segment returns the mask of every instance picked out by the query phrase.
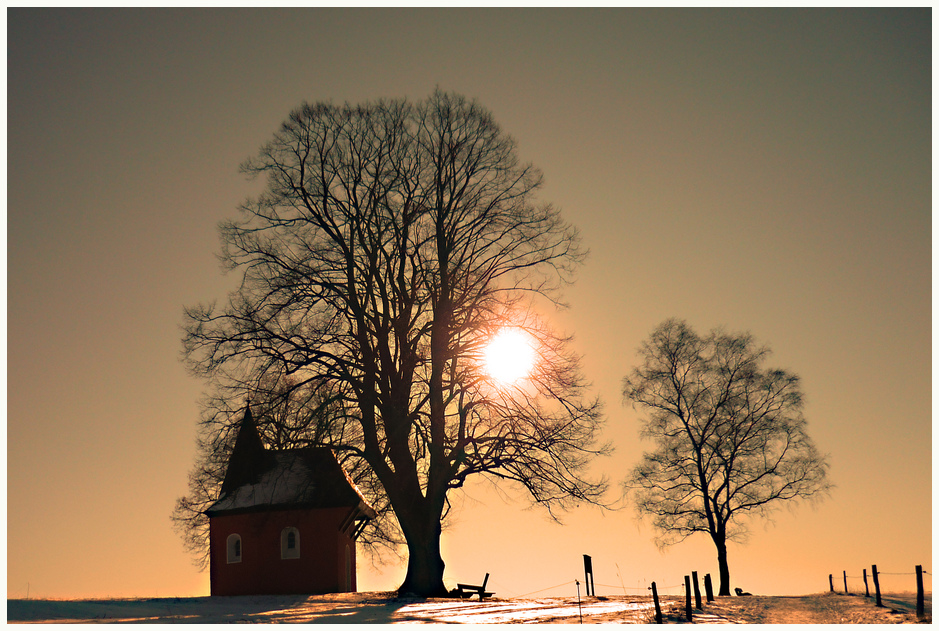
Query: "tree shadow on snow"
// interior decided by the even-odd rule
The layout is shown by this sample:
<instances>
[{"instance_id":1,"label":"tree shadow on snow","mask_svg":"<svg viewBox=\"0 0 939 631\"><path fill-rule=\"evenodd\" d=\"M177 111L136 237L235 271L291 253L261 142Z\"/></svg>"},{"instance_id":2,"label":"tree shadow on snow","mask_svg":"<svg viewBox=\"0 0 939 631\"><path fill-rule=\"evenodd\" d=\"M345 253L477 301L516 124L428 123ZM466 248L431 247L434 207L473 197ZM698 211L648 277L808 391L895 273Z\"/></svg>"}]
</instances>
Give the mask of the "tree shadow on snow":
<instances>
[{"instance_id":1,"label":"tree shadow on snow","mask_svg":"<svg viewBox=\"0 0 939 631\"><path fill-rule=\"evenodd\" d=\"M338 623L382 623L422 619L396 613L403 607L424 601L416 598L398 598L390 594L357 594L209 597L129 599L43 600L12 599L7 601L7 622L96 622L157 623L180 622L196 624L241 622L258 623L309 622Z\"/></svg>"}]
</instances>

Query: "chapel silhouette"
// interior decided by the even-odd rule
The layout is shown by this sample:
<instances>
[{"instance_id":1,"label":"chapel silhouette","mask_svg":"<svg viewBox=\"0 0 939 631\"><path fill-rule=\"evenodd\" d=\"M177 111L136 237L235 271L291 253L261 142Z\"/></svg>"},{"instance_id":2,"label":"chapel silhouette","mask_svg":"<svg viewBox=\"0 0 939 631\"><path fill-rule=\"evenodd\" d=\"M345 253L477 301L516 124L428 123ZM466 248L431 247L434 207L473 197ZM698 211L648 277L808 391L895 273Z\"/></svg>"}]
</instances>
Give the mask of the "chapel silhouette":
<instances>
[{"instance_id":1,"label":"chapel silhouette","mask_svg":"<svg viewBox=\"0 0 939 631\"><path fill-rule=\"evenodd\" d=\"M212 595L309 594L356 591L355 541L367 522L377 515L339 464L332 449L324 447L278 450L266 450L248 406L241 422L218 500L205 511L210 523L210 578Z\"/></svg>"}]
</instances>

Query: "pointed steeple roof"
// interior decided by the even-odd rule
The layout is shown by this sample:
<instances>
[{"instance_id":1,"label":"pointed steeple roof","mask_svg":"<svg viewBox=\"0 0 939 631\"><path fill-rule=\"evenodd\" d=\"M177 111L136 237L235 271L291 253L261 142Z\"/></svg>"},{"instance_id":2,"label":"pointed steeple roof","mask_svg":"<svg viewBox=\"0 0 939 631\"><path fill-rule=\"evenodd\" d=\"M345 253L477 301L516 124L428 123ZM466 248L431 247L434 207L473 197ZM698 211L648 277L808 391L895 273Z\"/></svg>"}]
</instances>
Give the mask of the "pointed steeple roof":
<instances>
[{"instance_id":1,"label":"pointed steeple roof","mask_svg":"<svg viewBox=\"0 0 939 631\"><path fill-rule=\"evenodd\" d=\"M354 517L349 517L349 523L375 518L376 514L338 462L334 452L328 447L314 447L280 450L265 449L249 406L241 422L218 500L203 512L210 517L228 514L284 509L348 507L354 508Z\"/></svg>"},{"instance_id":2,"label":"pointed steeple roof","mask_svg":"<svg viewBox=\"0 0 939 631\"><path fill-rule=\"evenodd\" d=\"M274 459L271 453L266 450L260 437L257 426L252 416L249 404L246 408L230 458L228 468L221 489L223 495L243 485L256 483L263 473L269 469L273 464Z\"/></svg>"}]
</instances>

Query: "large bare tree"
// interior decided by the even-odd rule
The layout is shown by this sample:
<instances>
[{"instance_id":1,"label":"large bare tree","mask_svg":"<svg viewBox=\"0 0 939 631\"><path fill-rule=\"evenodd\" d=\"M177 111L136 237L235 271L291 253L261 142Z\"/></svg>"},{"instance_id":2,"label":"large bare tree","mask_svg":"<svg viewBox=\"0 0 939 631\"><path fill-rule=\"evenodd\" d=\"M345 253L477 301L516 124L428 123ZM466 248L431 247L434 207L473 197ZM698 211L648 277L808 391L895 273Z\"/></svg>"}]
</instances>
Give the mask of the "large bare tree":
<instances>
[{"instance_id":1,"label":"large bare tree","mask_svg":"<svg viewBox=\"0 0 939 631\"><path fill-rule=\"evenodd\" d=\"M326 444L365 467L390 507L407 547L409 567L400 591L433 596L444 592L440 536L449 494L474 474L517 483L550 512L581 502L600 502L607 483L586 474L592 457L609 449L597 443L601 420L599 400L589 395L567 340L536 316L540 308L559 304L559 292L583 257L576 232L554 208L535 199L543 178L535 167L519 162L514 141L502 131L483 107L458 95L438 91L423 101L386 100L359 105L303 104L243 170L266 181L265 193L243 205L243 219L222 226L223 258L242 281L221 310L211 305L188 309L184 347L189 366L212 381L224 397L251 396L276 410L277 401L300 397L309 415L327 401L334 427L321 435L300 434L307 444ZM522 331L538 358L527 378L502 384L484 369L481 353L492 338L505 327Z\"/></svg>"},{"instance_id":2,"label":"large bare tree","mask_svg":"<svg viewBox=\"0 0 939 631\"><path fill-rule=\"evenodd\" d=\"M787 501L819 498L829 490L827 458L820 454L806 432L806 422L802 414L803 397L797 376L784 370L762 368L771 350L757 345L750 334L731 335L717 329L702 338L683 321L671 319L658 326L640 348L642 362L623 382L623 398L648 413L641 436L656 442L656 450L646 453L626 483L640 514L651 518L660 535L657 540L660 545L676 544L695 532L707 532L717 549L721 595L730 595L730 577L726 543L747 534L746 516L765 516Z\"/></svg>"}]
</instances>

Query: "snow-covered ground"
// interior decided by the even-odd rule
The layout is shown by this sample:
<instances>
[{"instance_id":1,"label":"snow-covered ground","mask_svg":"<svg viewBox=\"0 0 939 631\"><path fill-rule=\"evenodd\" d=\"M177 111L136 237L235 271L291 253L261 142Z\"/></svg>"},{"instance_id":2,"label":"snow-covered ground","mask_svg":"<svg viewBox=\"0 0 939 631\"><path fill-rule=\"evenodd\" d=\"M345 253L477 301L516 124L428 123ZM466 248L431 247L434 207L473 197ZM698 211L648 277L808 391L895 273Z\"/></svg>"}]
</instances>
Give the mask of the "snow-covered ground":
<instances>
[{"instance_id":1,"label":"snow-covered ground","mask_svg":"<svg viewBox=\"0 0 939 631\"><path fill-rule=\"evenodd\" d=\"M360 593L308 596L262 596L101 600L7 600L8 622L180 622L203 623L238 622L273 623L288 622L359 623L454 623L501 623L552 622L560 620L602 618L613 620L639 619L652 606L647 600L618 598L583 600L579 607L577 600L568 598L466 600L398 598L388 593Z\"/></svg>"},{"instance_id":2,"label":"snow-covered ground","mask_svg":"<svg viewBox=\"0 0 939 631\"><path fill-rule=\"evenodd\" d=\"M372 592L310 596L261 596L95 600L7 600L7 621L12 623L67 622L172 623L223 623L227 622L270 623L295 622L339 623L579 623L645 623L653 621L653 607L649 598L617 596L583 599L579 604L576 598L561 598L469 600L398 598L393 594ZM885 607L877 608L870 598L838 594L820 594L803 597L722 597L693 613L695 623L915 623L915 595L897 595L884 599ZM663 598L662 607L667 623L684 622L684 601ZM927 594L927 615L931 620L931 594Z\"/></svg>"}]
</instances>

